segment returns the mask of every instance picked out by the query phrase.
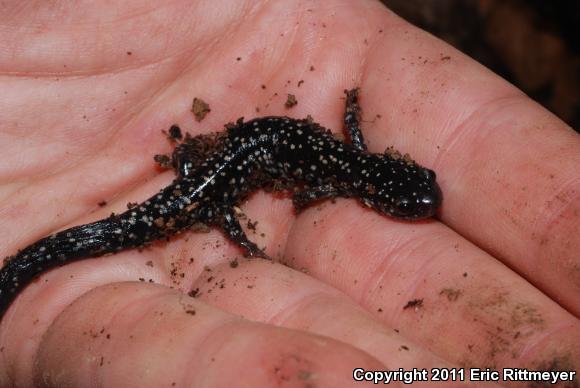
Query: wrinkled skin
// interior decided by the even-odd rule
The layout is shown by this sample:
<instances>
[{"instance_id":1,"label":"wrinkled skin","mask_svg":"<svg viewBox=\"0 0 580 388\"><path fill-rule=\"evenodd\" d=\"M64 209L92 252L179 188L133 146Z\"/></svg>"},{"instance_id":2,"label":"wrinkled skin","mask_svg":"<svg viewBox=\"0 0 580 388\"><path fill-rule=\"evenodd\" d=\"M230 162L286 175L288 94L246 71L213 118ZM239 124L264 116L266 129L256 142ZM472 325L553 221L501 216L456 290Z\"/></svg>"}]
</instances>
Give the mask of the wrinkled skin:
<instances>
[{"instance_id":1,"label":"wrinkled skin","mask_svg":"<svg viewBox=\"0 0 580 388\"><path fill-rule=\"evenodd\" d=\"M382 151L390 144L435 171L446 199L437 219L412 223L389 219L350 200L341 199L294 214L290 199L258 191L242 208L251 220L259 221L251 238L285 264L243 259L239 250L218 233L187 233L145 249L72 264L46 274L20 294L0 325L0 386L172 386L287 385L351 386L352 368L381 369L475 366L570 369L579 365L580 228L579 137L571 129L506 82L452 48L408 24L374 1L175 1L163 4L137 0L104 7L97 2L11 2L0 5L0 154L0 255L5 256L56 230L96 220L146 198L171 181L174 173L156 168L152 155L170 152L171 146L160 131L176 123L196 134L218 130L240 116L273 115L312 116L327 128L341 129L342 89L360 85L364 135L372 152ZM193 96L209 102L212 112L199 124L189 111ZM287 92L295 94L299 104L289 110L284 107ZM196 299L186 295L198 288Z\"/></svg>"}]
</instances>

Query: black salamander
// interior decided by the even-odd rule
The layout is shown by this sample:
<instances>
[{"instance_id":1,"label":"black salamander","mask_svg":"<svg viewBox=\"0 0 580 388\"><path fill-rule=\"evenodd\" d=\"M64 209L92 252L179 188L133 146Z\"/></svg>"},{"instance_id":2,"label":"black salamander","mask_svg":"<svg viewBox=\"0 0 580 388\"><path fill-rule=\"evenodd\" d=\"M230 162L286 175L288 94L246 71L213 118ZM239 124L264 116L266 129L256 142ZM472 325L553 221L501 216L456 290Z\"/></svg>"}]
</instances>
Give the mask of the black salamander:
<instances>
[{"instance_id":1,"label":"black salamander","mask_svg":"<svg viewBox=\"0 0 580 388\"><path fill-rule=\"evenodd\" d=\"M121 214L88 224L73 227L43 238L6 259L0 274L0 319L21 290L43 272L76 260L110 254L123 250L145 246L156 240L167 238L200 223L221 228L228 238L243 248L247 255L268 258L243 232L235 208L252 192L261 188L292 189L294 206L298 211L313 202L332 197L352 197L380 213L407 220L415 220L432 216L441 203L442 197L434 172L393 151L381 155L367 152L360 128L360 109L358 103L358 89L347 91L344 123L350 138L350 144L346 144L333 136L330 131L315 123L310 118L298 120L287 117L265 117L226 125L226 131L211 135L187 136L175 148L170 161L178 177L153 197ZM182 140L182 135L177 127L172 127L170 134L173 139Z\"/></svg>"}]
</instances>

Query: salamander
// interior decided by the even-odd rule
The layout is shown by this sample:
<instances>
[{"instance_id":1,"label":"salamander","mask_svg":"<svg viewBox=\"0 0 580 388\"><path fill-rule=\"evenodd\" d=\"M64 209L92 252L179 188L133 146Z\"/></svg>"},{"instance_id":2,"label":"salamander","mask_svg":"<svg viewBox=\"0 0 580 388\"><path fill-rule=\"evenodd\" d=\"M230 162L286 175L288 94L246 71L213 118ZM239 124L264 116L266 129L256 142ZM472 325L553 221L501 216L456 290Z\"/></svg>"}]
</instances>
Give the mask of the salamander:
<instances>
[{"instance_id":1,"label":"salamander","mask_svg":"<svg viewBox=\"0 0 580 388\"><path fill-rule=\"evenodd\" d=\"M220 228L229 239L241 247L248 256L268 258L246 235L240 224L237 207L249 194L258 189L291 190L295 208L298 212L313 202L336 197L354 198L378 212L398 219L415 220L433 216L443 200L434 172L395 152L377 153L368 152L360 127L361 110L358 101L358 89L347 90L344 125L350 141L345 143L310 118L298 119L282 116L263 117L227 125L225 130L217 133L183 137L178 127L171 127L171 138L178 143L167 162L175 169L176 177L172 183L142 203L133 205L126 212L94 222L60 231L39 240L7 258L0 272L0 319L21 290L41 274L53 268L78 260L145 246L157 240L166 238L201 224Z\"/></svg>"}]
</instances>

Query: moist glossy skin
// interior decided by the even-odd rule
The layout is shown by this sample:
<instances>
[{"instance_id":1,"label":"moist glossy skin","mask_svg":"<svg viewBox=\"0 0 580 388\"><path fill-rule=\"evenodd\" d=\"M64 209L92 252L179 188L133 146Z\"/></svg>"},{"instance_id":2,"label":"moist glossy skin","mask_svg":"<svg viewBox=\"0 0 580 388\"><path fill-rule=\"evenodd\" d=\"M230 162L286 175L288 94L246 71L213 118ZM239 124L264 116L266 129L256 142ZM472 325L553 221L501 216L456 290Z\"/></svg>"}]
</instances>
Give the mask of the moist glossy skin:
<instances>
[{"instance_id":1,"label":"moist glossy skin","mask_svg":"<svg viewBox=\"0 0 580 388\"><path fill-rule=\"evenodd\" d=\"M351 140L351 145L338 140L326 129L308 119L298 120L286 117L265 117L227 125L225 131L217 134L188 137L175 148L171 159L177 175L172 184L144 202L119 215L113 215L103 220L70 228L42 239L6 259L4 267L0 271L0 319L20 291L40 274L50 269L73 261L148 245L154 241L174 235L200 223L221 228L229 239L243 248L247 255L269 258L244 234L234 209L248 195L259 188L292 189L294 206L298 211L315 201L335 197L351 197L383 214L409 220L421 219L432 216L441 203L442 197L434 172L420 166L397 153L375 154L367 152L359 125L358 89L347 91L347 101L344 121ZM173 139L181 139L180 129L172 127Z\"/></svg>"}]
</instances>

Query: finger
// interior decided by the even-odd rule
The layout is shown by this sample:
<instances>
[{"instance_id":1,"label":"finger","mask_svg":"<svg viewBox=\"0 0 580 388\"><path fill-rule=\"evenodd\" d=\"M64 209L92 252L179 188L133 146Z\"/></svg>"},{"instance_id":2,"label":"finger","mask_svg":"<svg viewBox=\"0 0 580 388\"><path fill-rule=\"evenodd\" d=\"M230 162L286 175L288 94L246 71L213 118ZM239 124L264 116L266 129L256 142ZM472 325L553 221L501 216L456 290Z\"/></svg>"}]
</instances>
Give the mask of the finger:
<instances>
[{"instance_id":1,"label":"finger","mask_svg":"<svg viewBox=\"0 0 580 388\"><path fill-rule=\"evenodd\" d=\"M373 19L345 21L351 25L358 24L367 38L368 46L359 41L355 43L364 53L366 70L361 77L361 103L364 108L371 149L379 152L392 143L403 152L408 152L419 161L437 171L445 198L441 217L444 222L502 260L575 314L580 313L580 306L577 301L580 290L578 263L580 246L580 208L580 180L577 167L580 163L580 137L558 119L501 79L444 43L417 29L386 11L382 11Z\"/></svg>"},{"instance_id":2,"label":"finger","mask_svg":"<svg viewBox=\"0 0 580 388\"><path fill-rule=\"evenodd\" d=\"M238 267L232 268L227 265L218 266L199 277L193 285L197 292L197 299L253 321L258 321L326 336L349 344L364 351L377 359L389 370L403 370L442 368L453 368L458 366L440 358L411 340L399 334L399 330L384 324L370 313L360 307L342 293L317 281L306 274L292 270L286 267L258 260L254 260L247 262L240 262ZM424 385L434 385L436 381L426 381ZM445 382L443 386L452 386L452 382Z\"/></svg>"},{"instance_id":3,"label":"finger","mask_svg":"<svg viewBox=\"0 0 580 388\"><path fill-rule=\"evenodd\" d=\"M334 205L328 204L318 209L309 209L298 218L289 236L287 255L293 268L305 268L310 275L345 292L368 311L388 325L399 330L401 334L445 360L462 365L490 365L510 367L516 361L535 370L553 364L572 369L580 361L580 355L576 346L580 329L578 320L505 266L442 224L432 221L419 224L392 221L362 208L353 201L341 200Z\"/></svg>"},{"instance_id":4,"label":"finger","mask_svg":"<svg viewBox=\"0 0 580 388\"><path fill-rule=\"evenodd\" d=\"M83 386L87 384L102 386L189 386L193 384L207 386L267 386L275 384L314 384L324 386L351 386L359 383L352 381L352 364L367 369L379 369L383 366L370 356L349 346L327 338L250 322L224 313L177 292L156 286L130 283L122 283L99 288L87 294L69 307L46 333L38 352L34 375L34 384L57 386ZM17 375L20 385L31 385L32 380Z\"/></svg>"},{"instance_id":5,"label":"finger","mask_svg":"<svg viewBox=\"0 0 580 388\"><path fill-rule=\"evenodd\" d=\"M218 231L207 233L195 233L186 231L180 235L172 237L170 241L161 241L146 249L128 251L112 256L84 260L50 271L28 286L15 301L1 322L0 342L6 351L1 353L4 361L1 365L0 374L7 373L5 368L13 367L19 370L19 365L32 365L36 352L36 346L49 326L64 308L82 295L99 286L124 281L134 281L153 282L176 288L187 294L191 289L191 283L198 276L216 263L223 263L235 257L240 260L241 251L238 247L225 241L225 237ZM291 218L289 201L277 201L262 194L254 197L250 204L250 213L262 211L259 203L270 201L273 205L263 216L255 215L267 225L272 224L273 228L264 229L263 225L255 226L249 235L253 238L259 235L259 242L269 247L268 251L275 254L283 248L283 244L270 243L283 237L284 228L277 228L276 221L280 221L284 210ZM147 182L77 222L84 223L103 218L112 211L117 213L126 209L127 200L142 200L170 181L172 173L159 176ZM267 231L266 235L260 231Z\"/></svg>"}]
</instances>

